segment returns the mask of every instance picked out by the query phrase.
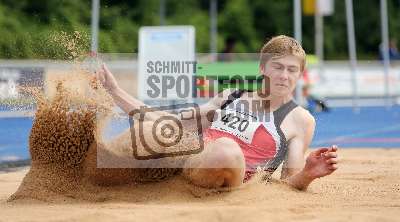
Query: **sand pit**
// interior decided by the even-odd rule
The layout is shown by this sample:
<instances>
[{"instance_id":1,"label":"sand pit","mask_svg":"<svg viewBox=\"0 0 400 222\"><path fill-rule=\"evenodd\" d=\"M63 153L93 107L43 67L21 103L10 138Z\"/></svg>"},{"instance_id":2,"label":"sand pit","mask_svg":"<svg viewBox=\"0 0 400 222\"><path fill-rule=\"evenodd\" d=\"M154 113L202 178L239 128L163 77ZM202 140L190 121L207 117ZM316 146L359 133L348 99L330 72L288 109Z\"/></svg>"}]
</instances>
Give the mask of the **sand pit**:
<instances>
[{"instance_id":1,"label":"sand pit","mask_svg":"<svg viewBox=\"0 0 400 222\"><path fill-rule=\"evenodd\" d=\"M125 169L97 168L97 151L102 150L112 158L124 153L129 146L123 138L115 144L104 144L99 136L103 124L110 112L111 102L102 87L95 90L89 87L90 76L83 74L83 80L89 88L83 91L69 90L64 80L60 81L53 96L37 100L39 105L30 137L31 167L20 171L0 174L0 221L161 221L258 221L262 220L281 221L295 220L352 221L398 221L400 214L400 149L344 149L339 152L341 159L338 171L332 175L315 181L306 192L295 191L278 180L280 169L273 175L275 179L268 183L262 183L255 179L237 189L229 191L220 191L198 188L188 183L179 173L177 169L163 169L129 168Z\"/></svg>"},{"instance_id":2,"label":"sand pit","mask_svg":"<svg viewBox=\"0 0 400 222\"><path fill-rule=\"evenodd\" d=\"M55 89L48 90L48 95L43 95L39 92L31 90L37 102L37 109L29 138L29 149L32 161L32 165L18 189L9 199L9 201L32 199L50 202L67 197L75 199L93 201L108 199L102 192L110 189L104 186L160 181L177 174L181 171L175 168L137 168L128 166L122 167L112 167L112 163L129 162L132 157L129 130L111 143L104 144L101 137L103 128L112 112L113 103L111 98L104 89L93 81L93 76L88 73L78 70L53 80ZM81 82L84 87L74 88L76 80ZM99 160L105 167L99 168Z\"/></svg>"},{"instance_id":3,"label":"sand pit","mask_svg":"<svg viewBox=\"0 0 400 222\"><path fill-rule=\"evenodd\" d=\"M400 216L400 149L342 149L340 153L341 158L340 168L331 176L315 181L307 192L296 191L276 181L266 184L253 183L231 192L214 193L203 190L195 190L179 177L173 178L159 183L143 184L133 184L100 189L96 188L90 190L96 197L96 202L84 201L68 196L60 197L49 202L26 200L14 202L6 202L7 198L16 191L20 182L27 173L28 169L16 172L0 174L0 197L1 221L141 221L261 221L286 221L290 220L303 221L315 220L320 221L398 221ZM277 171L273 177L280 176Z\"/></svg>"}]
</instances>

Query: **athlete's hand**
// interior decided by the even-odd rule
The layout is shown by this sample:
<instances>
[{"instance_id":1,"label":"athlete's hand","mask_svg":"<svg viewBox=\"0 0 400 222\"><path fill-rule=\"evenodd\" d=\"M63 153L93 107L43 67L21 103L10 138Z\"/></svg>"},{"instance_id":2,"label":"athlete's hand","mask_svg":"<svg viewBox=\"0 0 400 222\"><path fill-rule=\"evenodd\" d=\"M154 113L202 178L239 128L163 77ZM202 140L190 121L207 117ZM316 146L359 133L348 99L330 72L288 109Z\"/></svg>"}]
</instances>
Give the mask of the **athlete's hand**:
<instances>
[{"instance_id":1,"label":"athlete's hand","mask_svg":"<svg viewBox=\"0 0 400 222\"><path fill-rule=\"evenodd\" d=\"M101 83L103 87L109 91L111 93L115 92L119 87L117 82L115 78L111 72L105 64L103 63L100 69L95 72L96 79Z\"/></svg>"},{"instance_id":2,"label":"athlete's hand","mask_svg":"<svg viewBox=\"0 0 400 222\"><path fill-rule=\"evenodd\" d=\"M325 176L329 175L335 171L338 167L337 166L338 161L337 156L337 151L338 149L336 145L334 145L329 148L320 148L310 153L306 160L306 162L305 166L303 170L306 175L312 179L314 179Z\"/></svg>"}]
</instances>

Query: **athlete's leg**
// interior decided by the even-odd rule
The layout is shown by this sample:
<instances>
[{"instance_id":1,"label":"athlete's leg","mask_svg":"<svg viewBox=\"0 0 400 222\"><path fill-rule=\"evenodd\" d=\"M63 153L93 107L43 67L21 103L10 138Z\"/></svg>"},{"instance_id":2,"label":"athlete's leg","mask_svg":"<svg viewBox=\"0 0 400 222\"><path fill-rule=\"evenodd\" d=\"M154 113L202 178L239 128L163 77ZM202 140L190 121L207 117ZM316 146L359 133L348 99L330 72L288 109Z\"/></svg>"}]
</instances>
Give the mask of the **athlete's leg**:
<instances>
[{"instance_id":1,"label":"athlete's leg","mask_svg":"<svg viewBox=\"0 0 400 222\"><path fill-rule=\"evenodd\" d=\"M181 156L176 158L178 162L172 166L165 166L164 162L164 158L159 159L160 162L153 171L157 173L159 171L171 175L177 172L175 168L179 166L184 168L184 176L190 180L193 184L205 187L232 187L241 185L244 177L245 161L241 150L239 146L234 140L227 138L220 138L206 144L204 150L198 154L194 154L187 158ZM84 166L85 170L85 175L90 178L93 182L100 184L113 184L128 183L134 180L139 181L144 179L139 177L150 177L153 175L148 175L149 169L142 165L138 165L132 155L132 145L130 135L127 133L117 138L114 142L106 145L98 144L92 144L87 155ZM153 123L150 121L145 121L142 126L145 137L152 137ZM164 148L153 142L151 148L158 152L165 152L165 149L180 149L183 147L172 147ZM143 150L141 143L137 143L136 149ZM135 126L135 131L137 136L139 129ZM160 136L161 132L156 132L156 136ZM163 178L165 175L154 175ZM102 167L98 167L100 159Z\"/></svg>"},{"instance_id":2,"label":"athlete's leg","mask_svg":"<svg viewBox=\"0 0 400 222\"><path fill-rule=\"evenodd\" d=\"M220 138L206 144L203 152L188 159L184 167L183 172L184 176L190 180L194 184L200 186L209 188L232 187L240 186L243 180L245 171L245 162L244 157L239 145L234 140L227 138Z\"/></svg>"},{"instance_id":3,"label":"athlete's leg","mask_svg":"<svg viewBox=\"0 0 400 222\"><path fill-rule=\"evenodd\" d=\"M93 183L101 185L110 185L123 184L135 182L152 181L158 181L164 179L173 175L180 171L178 168L179 164L168 166L165 162L163 158L149 162L138 160L133 156L133 151L132 142L136 143L136 149L143 152L144 148L140 142L132 141L131 132L132 131L128 130L123 133L108 143L102 143L97 141L91 145L87 154L83 165L84 175L87 178ZM144 126L140 130L138 125L134 126L135 133L138 135L138 131L143 130L146 137L150 135L153 127L153 123L149 121L145 121L142 126ZM153 144L152 148L158 152L163 152L163 148L158 145L157 147Z\"/></svg>"}]
</instances>

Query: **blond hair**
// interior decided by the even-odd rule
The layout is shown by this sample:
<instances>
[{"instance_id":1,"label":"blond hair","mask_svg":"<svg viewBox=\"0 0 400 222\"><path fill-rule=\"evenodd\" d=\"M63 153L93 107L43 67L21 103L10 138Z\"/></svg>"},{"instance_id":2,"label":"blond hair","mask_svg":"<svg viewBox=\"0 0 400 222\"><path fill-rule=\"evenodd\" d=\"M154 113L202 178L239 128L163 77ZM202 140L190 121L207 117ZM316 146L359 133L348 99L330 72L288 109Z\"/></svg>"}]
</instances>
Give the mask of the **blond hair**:
<instances>
[{"instance_id":1,"label":"blond hair","mask_svg":"<svg viewBox=\"0 0 400 222\"><path fill-rule=\"evenodd\" d=\"M273 57L280 57L284 56L291 55L295 56L299 58L301 62L300 65L300 70L303 71L305 67L306 58L306 54L304 50L298 41L291 37L289 37L284 35L281 35L274 37L267 42L265 43L260 52L261 53L260 60L260 66L264 66L267 61Z\"/></svg>"}]
</instances>

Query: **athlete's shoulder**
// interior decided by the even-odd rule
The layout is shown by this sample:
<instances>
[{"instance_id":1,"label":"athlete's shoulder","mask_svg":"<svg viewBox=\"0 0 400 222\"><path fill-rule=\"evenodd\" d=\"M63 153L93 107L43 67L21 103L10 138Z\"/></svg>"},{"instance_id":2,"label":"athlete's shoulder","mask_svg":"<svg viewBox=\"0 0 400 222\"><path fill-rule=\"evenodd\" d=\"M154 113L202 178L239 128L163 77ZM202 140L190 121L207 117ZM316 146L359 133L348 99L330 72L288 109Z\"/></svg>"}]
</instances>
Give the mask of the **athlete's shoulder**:
<instances>
[{"instance_id":1,"label":"athlete's shoulder","mask_svg":"<svg viewBox=\"0 0 400 222\"><path fill-rule=\"evenodd\" d=\"M304 108L300 106L297 106L293 111L293 117L296 122L296 124L303 126L304 128L315 127L315 119L313 115L307 110Z\"/></svg>"},{"instance_id":2,"label":"athlete's shoulder","mask_svg":"<svg viewBox=\"0 0 400 222\"><path fill-rule=\"evenodd\" d=\"M232 93L233 95L233 93L238 91L238 89L233 88L229 88L227 89L226 89L220 92L219 95L221 98L225 98L226 100Z\"/></svg>"},{"instance_id":3,"label":"athlete's shoulder","mask_svg":"<svg viewBox=\"0 0 400 222\"><path fill-rule=\"evenodd\" d=\"M229 88L222 91L212 98L210 101L211 104L217 107L221 107L228 99L230 95L236 91L237 91L237 89L233 89Z\"/></svg>"}]
</instances>

